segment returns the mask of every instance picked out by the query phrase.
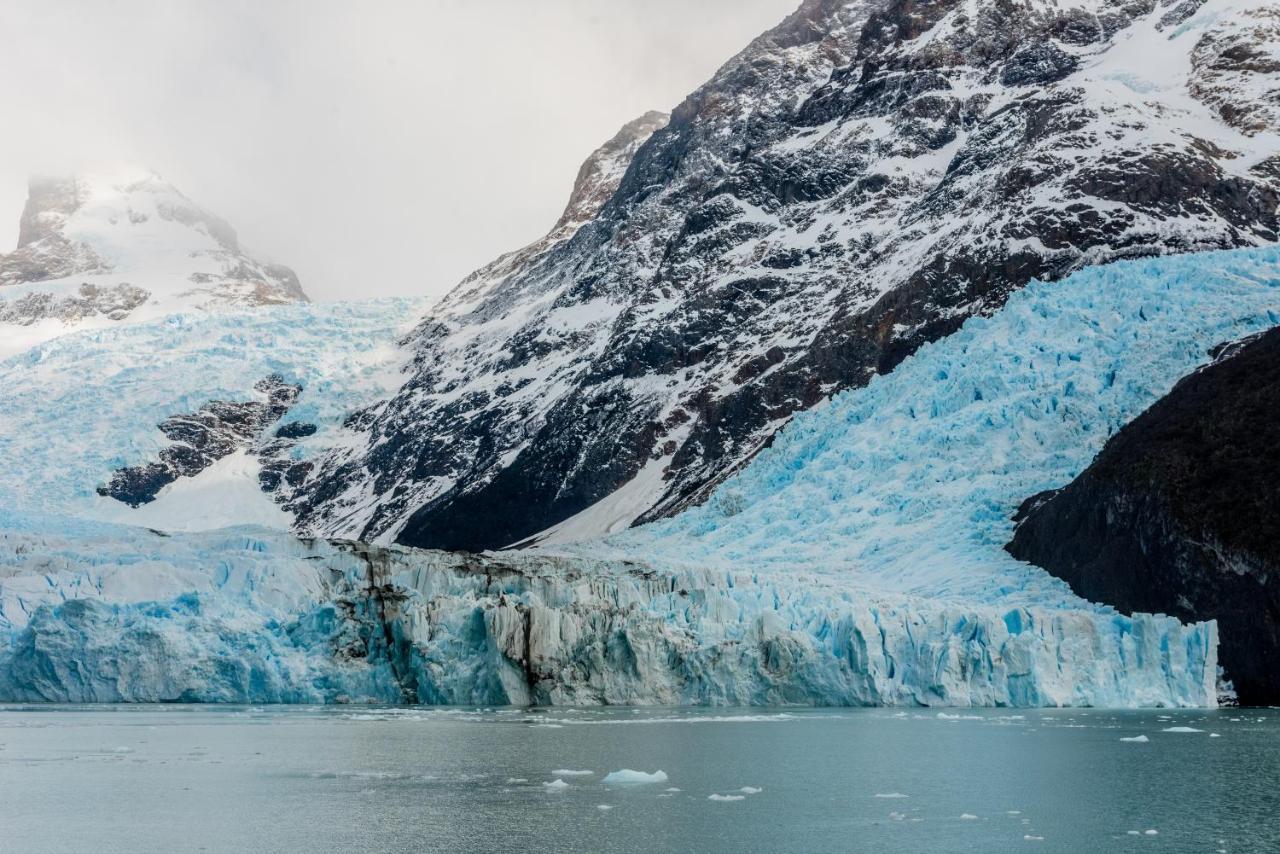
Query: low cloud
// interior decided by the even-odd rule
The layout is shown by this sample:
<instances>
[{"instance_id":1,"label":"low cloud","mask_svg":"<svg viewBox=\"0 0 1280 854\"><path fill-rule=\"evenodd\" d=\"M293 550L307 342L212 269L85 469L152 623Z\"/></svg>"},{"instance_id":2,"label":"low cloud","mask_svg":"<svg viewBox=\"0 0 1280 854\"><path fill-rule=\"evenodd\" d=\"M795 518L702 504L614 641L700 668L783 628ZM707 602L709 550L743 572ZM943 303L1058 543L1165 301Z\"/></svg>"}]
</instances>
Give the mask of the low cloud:
<instances>
[{"instance_id":1,"label":"low cloud","mask_svg":"<svg viewBox=\"0 0 1280 854\"><path fill-rule=\"evenodd\" d=\"M90 2L7 0L0 11L0 103L5 104L6 130L0 145L0 252L14 244L27 173L126 162L152 166L195 200L233 222L246 245L295 267L311 295L319 299L382 295L440 295L470 270L542 233L556 219L581 159L625 122L649 109L669 109L754 36L783 18L799 0L515 0L407 2Z\"/></svg>"}]
</instances>

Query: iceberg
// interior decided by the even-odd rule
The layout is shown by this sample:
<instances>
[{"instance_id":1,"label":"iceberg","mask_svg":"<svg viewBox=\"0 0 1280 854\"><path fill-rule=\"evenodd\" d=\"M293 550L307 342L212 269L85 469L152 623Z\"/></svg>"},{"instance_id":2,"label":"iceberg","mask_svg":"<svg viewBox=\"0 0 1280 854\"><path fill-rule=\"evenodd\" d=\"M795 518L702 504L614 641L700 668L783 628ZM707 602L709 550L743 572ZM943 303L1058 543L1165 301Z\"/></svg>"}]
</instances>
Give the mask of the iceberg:
<instances>
[{"instance_id":1,"label":"iceberg","mask_svg":"<svg viewBox=\"0 0 1280 854\"><path fill-rule=\"evenodd\" d=\"M640 785L668 782L668 777L665 772L659 770L652 773L643 772L630 769L624 769L607 774L603 780L603 784Z\"/></svg>"}]
</instances>

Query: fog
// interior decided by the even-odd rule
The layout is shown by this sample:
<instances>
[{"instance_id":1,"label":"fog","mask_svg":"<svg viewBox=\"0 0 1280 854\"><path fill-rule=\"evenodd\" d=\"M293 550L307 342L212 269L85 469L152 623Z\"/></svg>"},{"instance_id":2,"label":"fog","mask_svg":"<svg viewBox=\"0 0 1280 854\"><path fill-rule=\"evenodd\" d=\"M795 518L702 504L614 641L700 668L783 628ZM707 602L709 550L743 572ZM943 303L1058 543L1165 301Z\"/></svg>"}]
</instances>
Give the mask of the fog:
<instances>
[{"instance_id":1,"label":"fog","mask_svg":"<svg viewBox=\"0 0 1280 854\"><path fill-rule=\"evenodd\" d=\"M315 300L396 295L439 296L472 269L541 235L558 216L582 159L627 121L650 109L669 110L752 38L782 19L799 0L439 0L367 3L308 0L265 2L69 2L65 0L0 1L0 99L5 120L0 142L0 252L12 249L29 173L62 173L121 163L149 166L236 227L245 246L294 267Z\"/></svg>"}]
</instances>

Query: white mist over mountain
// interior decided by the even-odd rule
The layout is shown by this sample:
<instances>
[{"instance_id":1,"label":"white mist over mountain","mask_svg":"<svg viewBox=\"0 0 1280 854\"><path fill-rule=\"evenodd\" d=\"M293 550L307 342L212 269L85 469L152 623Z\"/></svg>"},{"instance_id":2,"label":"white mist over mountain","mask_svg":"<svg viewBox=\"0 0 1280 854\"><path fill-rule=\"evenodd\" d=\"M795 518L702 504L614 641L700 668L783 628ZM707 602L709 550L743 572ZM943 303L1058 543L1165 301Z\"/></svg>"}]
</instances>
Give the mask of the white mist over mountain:
<instances>
[{"instance_id":1,"label":"white mist over mountain","mask_svg":"<svg viewBox=\"0 0 1280 854\"><path fill-rule=\"evenodd\" d=\"M798 0L539 0L342 3L336 2L109 4L13 0L0 7L0 94L12 132L0 141L0 253L14 248L28 173L93 169L124 162L152 167L202 206L233 223L247 247L293 266L315 300L392 295L440 296L471 270L545 232L560 213L580 162L623 124L650 109L670 109L748 41L792 11Z\"/></svg>"}]
</instances>

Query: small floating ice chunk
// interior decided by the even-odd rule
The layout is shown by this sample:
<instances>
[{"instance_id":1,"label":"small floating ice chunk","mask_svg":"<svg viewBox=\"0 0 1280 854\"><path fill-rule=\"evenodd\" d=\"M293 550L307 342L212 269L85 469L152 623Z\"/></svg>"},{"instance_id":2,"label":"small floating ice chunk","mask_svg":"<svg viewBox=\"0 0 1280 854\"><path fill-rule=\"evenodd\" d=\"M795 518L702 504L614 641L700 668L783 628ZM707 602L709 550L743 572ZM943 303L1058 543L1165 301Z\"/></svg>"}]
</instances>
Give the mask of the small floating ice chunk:
<instances>
[{"instance_id":1,"label":"small floating ice chunk","mask_svg":"<svg viewBox=\"0 0 1280 854\"><path fill-rule=\"evenodd\" d=\"M607 811L613 809L613 805L603 804L598 804L597 809L601 811Z\"/></svg>"},{"instance_id":2,"label":"small floating ice chunk","mask_svg":"<svg viewBox=\"0 0 1280 854\"><path fill-rule=\"evenodd\" d=\"M1007 814L1012 816L1016 816L1021 814L1021 810L1009 810L1008 809Z\"/></svg>"},{"instance_id":3,"label":"small floating ice chunk","mask_svg":"<svg viewBox=\"0 0 1280 854\"><path fill-rule=\"evenodd\" d=\"M1158 835L1158 831L1155 829L1149 829L1144 831L1144 835L1149 836L1154 836Z\"/></svg>"},{"instance_id":4,"label":"small floating ice chunk","mask_svg":"<svg viewBox=\"0 0 1280 854\"><path fill-rule=\"evenodd\" d=\"M654 784L668 781L667 775L661 770L649 773L627 769L623 769L608 774L603 780L603 784L618 784L633 785Z\"/></svg>"},{"instance_id":5,"label":"small floating ice chunk","mask_svg":"<svg viewBox=\"0 0 1280 854\"><path fill-rule=\"evenodd\" d=\"M719 802L724 802L741 801L745 799L745 795L735 795L731 794L727 795L717 794L712 794L708 796L708 800Z\"/></svg>"},{"instance_id":6,"label":"small floating ice chunk","mask_svg":"<svg viewBox=\"0 0 1280 854\"><path fill-rule=\"evenodd\" d=\"M1221 737L1220 734L1216 733L1210 733L1209 736L1211 738L1217 738Z\"/></svg>"},{"instance_id":7,"label":"small floating ice chunk","mask_svg":"<svg viewBox=\"0 0 1280 854\"><path fill-rule=\"evenodd\" d=\"M669 787L663 791L670 793L678 793L682 791L680 788L674 787Z\"/></svg>"},{"instance_id":8,"label":"small floating ice chunk","mask_svg":"<svg viewBox=\"0 0 1280 854\"><path fill-rule=\"evenodd\" d=\"M964 813L960 815L960 820L977 820L978 816L968 813Z\"/></svg>"},{"instance_id":9,"label":"small floating ice chunk","mask_svg":"<svg viewBox=\"0 0 1280 854\"><path fill-rule=\"evenodd\" d=\"M1204 730L1186 726L1165 727L1162 731L1168 733L1200 733Z\"/></svg>"},{"instance_id":10,"label":"small floating ice chunk","mask_svg":"<svg viewBox=\"0 0 1280 854\"><path fill-rule=\"evenodd\" d=\"M589 770L555 769L550 772L553 775L560 777L589 776L594 774L594 772Z\"/></svg>"},{"instance_id":11,"label":"small floating ice chunk","mask_svg":"<svg viewBox=\"0 0 1280 854\"><path fill-rule=\"evenodd\" d=\"M757 794L763 791L761 787L744 786L739 789L740 792L748 795L752 795Z\"/></svg>"},{"instance_id":12,"label":"small floating ice chunk","mask_svg":"<svg viewBox=\"0 0 1280 854\"><path fill-rule=\"evenodd\" d=\"M509 785L516 784L527 783L529 779L525 778L508 778L505 783Z\"/></svg>"},{"instance_id":13,"label":"small floating ice chunk","mask_svg":"<svg viewBox=\"0 0 1280 854\"><path fill-rule=\"evenodd\" d=\"M1149 743L1149 738L1145 735L1140 735L1133 737L1121 737L1120 742L1141 743Z\"/></svg>"},{"instance_id":14,"label":"small floating ice chunk","mask_svg":"<svg viewBox=\"0 0 1280 854\"><path fill-rule=\"evenodd\" d=\"M1137 830L1128 830L1125 834L1132 836L1140 836L1141 832Z\"/></svg>"},{"instance_id":15,"label":"small floating ice chunk","mask_svg":"<svg viewBox=\"0 0 1280 854\"><path fill-rule=\"evenodd\" d=\"M878 793L874 795L875 798L882 799L904 799L910 797L906 794L898 792L890 792L888 793Z\"/></svg>"},{"instance_id":16,"label":"small floating ice chunk","mask_svg":"<svg viewBox=\"0 0 1280 854\"><path fill-rule=\"evenodd\" d=\"M894 811L890 813L890 818L895 821L901 821L905 820L906 816L904 813Z\"/></svg>"},{"instance_id":17,"label":"small floating ice chunk","mask_svg":"<svg viewBox=\"0 0 1280 854\"><path fill-rule=\"evenodd\" d=\"M571 786L562 779L557 779L550 782L545 782L542 784L545 789L550 792L556 792L563 791Z\"/></svg>"},{"instance_id":18,"label":"small floating ice chunk","mask_svg":"<svg viewBox=\"0 0 1280 854\"><path fill-rule=\"evenodd\" d=\"M1026 834L1023 838L1026 841L1044 841L1044 836Z\"/></svg>"}]
</instances>

